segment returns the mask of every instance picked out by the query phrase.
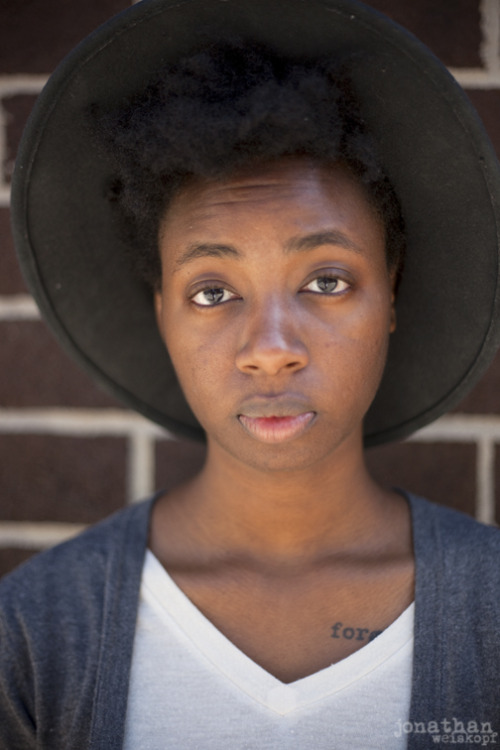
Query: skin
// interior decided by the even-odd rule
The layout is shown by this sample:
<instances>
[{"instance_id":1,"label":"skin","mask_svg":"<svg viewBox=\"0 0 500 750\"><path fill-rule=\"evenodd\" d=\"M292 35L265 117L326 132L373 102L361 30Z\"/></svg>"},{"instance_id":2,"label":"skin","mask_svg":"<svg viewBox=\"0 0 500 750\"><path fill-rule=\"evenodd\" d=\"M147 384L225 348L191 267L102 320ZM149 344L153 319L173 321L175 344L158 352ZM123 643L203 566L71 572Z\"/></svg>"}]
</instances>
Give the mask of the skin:
<instances>
[{"instance_id":1,"label":"skin","mask_svg":"<svg viewBox=\"0 0 500 750\"><path fill-rule=\"evenodd\" d=\"M366 471L362 446L362 420L376 392L384 368L389 338L395 327L393 276L386 263L384 228L362 187L342 165L320 165L306 158L287 158L213 181L193 180L177 194L163 219L160 232L162 283L154 298L159 328L189 403L207 433L207 461L200 475L158 500L153 513L150 546L177 583L206 616L245 653L286 683L336 662L364 645L361 639L331 638L332 628L337 621L375 631L385 629L413 599L413 559L408 506L400 495L382 490Z\"/></svg>"}]
</instances>

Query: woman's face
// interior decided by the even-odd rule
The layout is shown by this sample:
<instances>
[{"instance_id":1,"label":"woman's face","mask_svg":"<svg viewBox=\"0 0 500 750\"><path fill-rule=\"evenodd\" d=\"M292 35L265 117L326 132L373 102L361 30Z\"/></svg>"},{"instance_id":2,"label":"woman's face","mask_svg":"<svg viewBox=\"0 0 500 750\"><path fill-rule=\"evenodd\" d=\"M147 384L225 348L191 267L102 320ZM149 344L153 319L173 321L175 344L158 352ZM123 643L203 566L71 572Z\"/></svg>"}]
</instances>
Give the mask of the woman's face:
<instances>
[{"instance_id":1,"label":"woman's face","mask_svg":"<svg viewBox=\"0 0 500 750\"><path fill-rule=\"evenodd\" d=\"M394 328L392 281L386 262L384 227L362 188L343 165L322 166L305 158L288 157L276 162L242 170L222 180L193 180L178 193L163 218L160 233L162 284L155 297L159 327L187 399L212 445L251 466L268 471L287 470L311 466L328 457L345 441L361 446L362 422L378 388L386 358L389 335Z\"/></svg>"}]
</instances>

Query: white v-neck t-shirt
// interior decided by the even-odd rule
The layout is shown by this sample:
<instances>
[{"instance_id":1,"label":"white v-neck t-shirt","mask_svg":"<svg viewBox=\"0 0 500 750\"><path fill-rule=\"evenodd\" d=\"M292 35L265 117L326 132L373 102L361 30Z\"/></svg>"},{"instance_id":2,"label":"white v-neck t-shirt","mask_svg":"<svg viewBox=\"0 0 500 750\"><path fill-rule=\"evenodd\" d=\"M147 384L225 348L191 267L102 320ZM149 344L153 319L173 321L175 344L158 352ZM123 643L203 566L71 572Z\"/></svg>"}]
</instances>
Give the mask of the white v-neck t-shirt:
<instances>
[{"instance_id":1,"label":"white v-neck t-shirt","mask_svg":"<svg viewBox=\"0 0 500 750\"><path fill-rule=\"evenodd\" d=\"M408 719L411 689L414 603L375 639L344 659L316 673L291 683L283 683L253 661L224 636L186 597L151 552L147 551L143 573L130 679L124 750L353 750L399 750L406 747L406 736L397 729Z\"/></svg>"}]
</instances>

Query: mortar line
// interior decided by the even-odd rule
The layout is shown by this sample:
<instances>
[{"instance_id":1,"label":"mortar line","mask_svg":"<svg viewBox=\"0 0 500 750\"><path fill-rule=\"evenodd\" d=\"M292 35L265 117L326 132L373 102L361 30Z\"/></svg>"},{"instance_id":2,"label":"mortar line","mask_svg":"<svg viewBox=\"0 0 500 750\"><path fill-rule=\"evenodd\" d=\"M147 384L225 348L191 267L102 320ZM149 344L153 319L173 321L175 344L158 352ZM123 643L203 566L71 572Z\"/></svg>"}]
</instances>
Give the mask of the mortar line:
<instances>
[{"instance_id":1,"label":"mortar line","mask_svg":"<svg viewBox=\"0 0 500 750\"><path fill-rule=\"evenodd\" d=\"M494 480L494 446L493 441L487 438L483 438L477 442L476 473L477 486L476 507L476 518L484 523L493 524L495 521Z\"/></svg>"},{"instance_id":2,"label":"mortar line","mask_svg":"<svg viewBox=\"0 0 500 750\"><path fill-rule=\"evenodd\" d=\"M499 87L500 83L500 69L491 71L480 68L449 68L449 71L461 86L466 89L491 89Z\"/></svg>"},{"instance_id":3,"label":"mortar line","mask_svg":"<svg viewBox=\"0 0 500 750\"><path fill-rule=\"evenodd\" d=\"M32 297L28 294L15 294L11 295L0 295L0 321L40 320L41 316L38 307Z\"/></svg>"},{"instance_id":4,"label":"mortar line","mask_svg":"<svg viewBox=\"0 0 500 750\"><path fill-rule=\"evenodd\" d=\"M481 0L480 5L480 25L482 37L479 50L481 59L486 70L490 72L498 73L500 69L499 53L500 49L500 17L498 0Z\"/></svg>"},{"instance_id":5,"label":"mortar line","mask_svg":"<svg viewBox=\"0 0 500 750\"><path fill-rule=\"evenodd\" d=\"M128 475L127 488L127 503L132 503L137 502L150 496L154 490L154 486L155 440L152 434L137 431L130 436L129 443Z\"/></svg>"},{"instance_id":6,"label":"mortar line","mask_svg":"<svg viewBox=\"0 0 500 750\"><path fill-rule=\"evenodd\" d=\"M466 442L471 443L487 437L494 440L498 440L500 436L500 415L485 414L485 415L456 413L451 415L446 415L415 433L408 438L408 442L440 442L444 441L455 442Z\"/></svg>"},{"instance_id":7,"label":"mortar line","mask_svg":"<svg viewBox=\"0 0 500 750\"><path fill-rule=\"evenodd\" d=\"M0 548L40 549L45 549L75 536L80 533L86 528L86 524L49 522L28 522L0 521Z\"/></svg>"},{"instance_id":8,"label":"mortar line","mask_svg":"<svg viewBox=\"0 0 500 750\"><path fill-rule=\"evenodd\" d=\"M132 434L140 432L167 439L175 439L168 432L137 414L116 408L41 407L30 409L18 409L0 408L0 434L18 434L23 433L52 435L89 436L114 435L128 437Z\"/></svg>"},{"instance_id":9,"label":"mortar line","mask_svg":"<svg viewBox=\"0 0 500 750\"><path fill-rule=\"evenodd\" d=\"M39 94L49 78L49 74L5 74L0 76L0 97L9 97L19 95Z\"/></svg>"}]
</instances>

